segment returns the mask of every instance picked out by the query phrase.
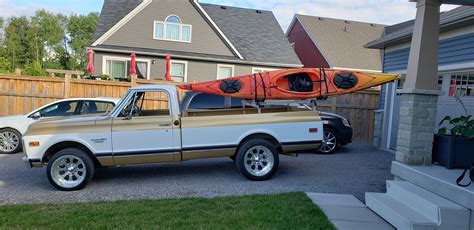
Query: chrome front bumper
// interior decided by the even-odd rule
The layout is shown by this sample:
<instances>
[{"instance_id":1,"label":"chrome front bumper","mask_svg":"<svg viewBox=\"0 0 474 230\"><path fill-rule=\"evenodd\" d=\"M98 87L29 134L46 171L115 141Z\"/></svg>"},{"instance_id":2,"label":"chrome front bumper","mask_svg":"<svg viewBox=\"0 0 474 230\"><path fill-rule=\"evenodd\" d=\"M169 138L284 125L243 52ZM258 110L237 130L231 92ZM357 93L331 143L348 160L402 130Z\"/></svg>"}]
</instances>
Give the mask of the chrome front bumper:
<instances>
[{"instance_id":1,"label":"chrome front bumper","mask_svg":"<svg viewBox=\"0 0 474 230\"><path fill-rule=\"evenodd\" d=\"M28 156L24 156L23 159L24 162L27 168L38 168L42 167L42 163L40 159L29 159Z\"/></svg>"}]
</instances>

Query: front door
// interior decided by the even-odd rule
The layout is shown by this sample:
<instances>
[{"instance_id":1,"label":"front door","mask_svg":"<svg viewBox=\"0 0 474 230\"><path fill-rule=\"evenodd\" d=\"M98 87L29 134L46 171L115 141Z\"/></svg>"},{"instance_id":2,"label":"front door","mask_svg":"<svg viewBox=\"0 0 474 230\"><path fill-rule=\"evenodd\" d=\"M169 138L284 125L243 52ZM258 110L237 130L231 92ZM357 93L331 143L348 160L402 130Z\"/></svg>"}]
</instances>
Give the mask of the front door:
<instances>
[{"instance_id":1,"label":"front door","mask_svg":"<svg viewBox=\"0 0 474 230\"><path fill-rule=\"evenodd\" d=\"M140 164L179 161L180 159L180 150L177 144L178 140L174 140L173 136L173 118L170 110L168 93L157 91L137 91L130 98L118 116L113 120L112 131L114 165Z\"/></svg>"}]
</instances>

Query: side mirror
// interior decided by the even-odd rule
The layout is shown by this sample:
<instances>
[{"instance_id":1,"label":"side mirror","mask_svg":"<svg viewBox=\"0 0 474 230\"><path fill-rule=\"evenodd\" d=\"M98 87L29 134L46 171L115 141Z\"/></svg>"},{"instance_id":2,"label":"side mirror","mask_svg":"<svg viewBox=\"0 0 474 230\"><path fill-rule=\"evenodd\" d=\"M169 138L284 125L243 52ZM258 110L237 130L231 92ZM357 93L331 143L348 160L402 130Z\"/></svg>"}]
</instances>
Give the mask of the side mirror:
<instances>
[{"instance_id":1,"label":"side mirror","mask_svg":"<svg viewBox=\"0 0 474 230\"><path fill-rule=\"evenodd\" d=\"M35 119L36 120L41 118L41 116L40 112L37 112L35 113L31 115L30 114L30 118Z\"/></svg>"}]
</instances>

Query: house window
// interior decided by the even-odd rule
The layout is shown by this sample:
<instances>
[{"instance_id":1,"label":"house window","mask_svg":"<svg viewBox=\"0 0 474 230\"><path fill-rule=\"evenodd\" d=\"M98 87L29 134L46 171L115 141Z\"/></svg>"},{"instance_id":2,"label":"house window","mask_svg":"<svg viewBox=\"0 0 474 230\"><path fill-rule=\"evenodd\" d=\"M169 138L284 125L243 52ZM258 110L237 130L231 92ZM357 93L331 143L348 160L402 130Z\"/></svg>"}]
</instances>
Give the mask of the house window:
<instances>
[{"instance_id":1,"label":"house window","mask_svg":"<svg viewBox=\"0 0 474 230\"><path fill-rule=\"evenodd\" d=\"M450 96L457 97L474 97L474 73L468 73L464 74L457 74L451 75L450 92Z\"/></svg>"},{"instance_id":2,"label":"house window","mask_svg":"<svg viewBox=\"0 0 474 230\"><path fill-rule=\"evenodd\" d=\"M254 67L256 68L252 68L252 74L259 73L267 72L271 71L275 71L279 69L268 68L264 68Z\"/></svg>"},{"instance_id":3,"label":"house window","mask_svg":"<svg viewBox=\"0 0 474 230\"><path fill-rule=\"evenodd\" d=\"M217 79L223 79L233 77L234 75L235 66L231 65L218 65L217 70Z\"/></svg>"},{"instance_id":4,"label":"house window","mask_svg":"<svg viewBox=\"0 0 474 230\"><path fill-rule=\"evenodd\" d=\"M124 79L128 77L130 70L131 61L129 59L125 58L105 57L105 74L115 79ZM137 73L137 77L143 79L149 79L149 68L150 66L148 61L142 60L137 60L135 66Z\"/></svg>"},{"instance_id":5,"label":"house window","mask_svg":"<svg viewBox=\"0 0 474 230\"><path fill-rule=\"evenodd\" d=\"M171 75L173 80L177 82L186 82L187 78L187 62L177 61L171 61Z\"/></svg>"},{"instance_id":6,"label":"house window","mask_svg":"<svg viewBox=\"0 0 474 230\"><path fill-rule=\"evenodd\" d=\"M192 32L192 26L190 25L183 24L181 20L178 16L174 15L169 15L164 22L160 21L154 21L154 39L161 40L173 41L184 42L191 42Z\"/></svg>"}]
</instances>

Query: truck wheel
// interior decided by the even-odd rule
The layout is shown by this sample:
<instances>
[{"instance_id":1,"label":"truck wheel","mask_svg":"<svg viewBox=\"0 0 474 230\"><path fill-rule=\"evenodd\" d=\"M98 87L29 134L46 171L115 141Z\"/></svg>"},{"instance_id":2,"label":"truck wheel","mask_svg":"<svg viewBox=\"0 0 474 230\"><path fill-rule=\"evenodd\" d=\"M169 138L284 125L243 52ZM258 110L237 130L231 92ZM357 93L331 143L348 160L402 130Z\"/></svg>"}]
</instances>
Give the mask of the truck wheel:
<instances>
[{"instance_id":1,"label":"truck wheel","mask_svg":"<svg viewBox=\"0 0 474 230\"><path fill-rule=\"evenodd\" d=\"M239 149L236 155L236 164L241 173L247 178L251 180L258 181L262 181L271 178L277 169L279 164L279 157L277 148L269 142L265 140L256 139L245 142Z\"/></svg>"},{"instance_id":2,"label":"truck wheel","mask_svg":"<svg viewBox=\"0 0 474 230\"><path fill-rule=\"evenodd\" d=\"M85 187L86 185L91 179L94 173L94 164L88 154L78 149L70 148L62 150L55 154L53 156L49 161L47 167L47 175L48 179L53 186L60 190L66 191L70 191L79 190Z\"/></svg>"},{"instance_id":3,"label":"truck wheel","mask_svg":"<svg viewBox=\"0 0 474 230\"><path fill-rule=\"evenodd\" d=\"M21 144L21 140L22 136L17 130L9 128L5 128L0 130L0 154L12 154L16 153L20 151L22 147Z\"/></svg>"},{"instance_id":4,"label":"truck wheel","mask_svg":"<svg viewBox=\"0 0 474 230\"><path fill-rule=\"evenodd\" d=\"M339 144L336 133L330 128L325 128L324 131L324 137L321 145L318 151L319 153L326 154L333 154L338 149L339 145Z\"/></svg>"}]
</instances>

